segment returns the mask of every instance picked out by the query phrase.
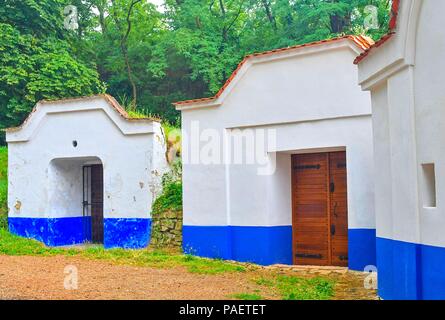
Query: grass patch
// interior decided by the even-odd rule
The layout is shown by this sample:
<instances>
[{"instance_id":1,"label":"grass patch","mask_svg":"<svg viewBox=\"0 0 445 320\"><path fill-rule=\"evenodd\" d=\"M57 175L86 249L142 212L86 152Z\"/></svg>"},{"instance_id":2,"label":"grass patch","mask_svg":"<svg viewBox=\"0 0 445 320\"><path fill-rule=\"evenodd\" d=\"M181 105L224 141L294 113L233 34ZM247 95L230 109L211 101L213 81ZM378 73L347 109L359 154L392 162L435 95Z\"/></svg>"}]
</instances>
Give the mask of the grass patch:
<instances>
[{"instance_id":1,"label":"grass patch","mask_svg":"<svg viewBox=\"0 0 445 320\"><path fill-rule=\"evenodd\" d=\"M43 256L63 255L68 256L77 256L89 259L110 261L117 264L159 268L185 267L190 273L209 274L217 274L229 272L244 272L246 267L221 260L208 259L160 250L144 249L140 250L112 249L106 250L101 246L85 248L72 248L68 249L60 248L49 248L37 241L20 237L13 235L6 230L0 230L0 254L18 256L22 255Z\"/></svg>"},{"instance_id":2,"label":"grass patch","mask_svg":"<svg viewBox=\"0 0 445 320\"><path fill-rule=\"evenodd\" d=\"M251 301L258 300L264 300L264 299L261 295L253 293L254 294L248 293L241 293L230 296L232 297L239 300L247 300Z\"/></svg>"},{"instance_id":3,"label":"grass patch","mask_svg":"<svg viewBox=\"0 0 445 320\"><path fill-rule=\"evenodd\" d=\"M102 247L95 247L82 250L81 255L90 259L97 259L111 261L120 264L159 268L170 268L180 266L186 267L189 272L203 274L216 274L228 272L244 272L245 268L242 266L220 260L208 259L187 255L171 253L163 250L149 250L151 249L139 250L113 249L106 250Z\"/></svg>"},{"instance_id":4,"label":"grass patch","mask_svg":"<svg viewBox=\"0 0 445 320\"><path fill-rule=\"evenodd\" d=\"M0 229L0 254L10 255L14 256L31 255L47 256L64 253L63 249L52 248L48 248L38 241L24 238L13 235L8 231L4 229Z\"/></svg>"},{"instance_id":5,"label":"grass patch","mask_svg":"<svg viewBox=\"0 0 445 320\"><path fill-rule=\"evenodd\" d=\"M335 281L319 277L309 278L302 278L294 276L278 275L272 278L261 278L255 282L258 283L256 284L274 288L279 292L283 300L329 300L334 294L334 289Z\"/></svg>"}]
</instances>

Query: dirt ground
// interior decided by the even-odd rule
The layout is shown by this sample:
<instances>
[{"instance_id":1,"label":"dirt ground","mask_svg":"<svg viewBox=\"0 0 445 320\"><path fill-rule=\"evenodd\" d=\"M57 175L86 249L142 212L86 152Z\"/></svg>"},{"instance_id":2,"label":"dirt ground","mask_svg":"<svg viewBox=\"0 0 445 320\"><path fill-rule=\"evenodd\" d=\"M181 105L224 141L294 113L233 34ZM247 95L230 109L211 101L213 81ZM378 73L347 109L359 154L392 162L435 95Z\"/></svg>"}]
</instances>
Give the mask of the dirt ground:
<instances>
[{"instance_id":1,"label":"dirt ground","mask_svg":"<svg viewBox=\"0 0 445 320\"><path fill-rule=\"evenodd\" d=\"M185 268L159 269L118 265L108 262L75 257L58 256L44 257L20 256L0 256L0 299L53 299L57 300L74 299L116 299L149 300L162 299L210 299L215 300L233 298L234 294L253 292L260 289L262 297L269 299L280 299L279 294L271 289L256 284L253 279L271 272L305 276L321 275L327 277L335 278L337 282L335 299L376 299L375 291L363 289L363 276L358 274L344 271L309 269L266 268L258 270L239 273L227 273L215 275L205 275L188 272ZM78 276L77 289L71 290L65 289L65 285L73 287L72 277L74 269L69 266L76 266Z\"/></svg>"}]
</instances>

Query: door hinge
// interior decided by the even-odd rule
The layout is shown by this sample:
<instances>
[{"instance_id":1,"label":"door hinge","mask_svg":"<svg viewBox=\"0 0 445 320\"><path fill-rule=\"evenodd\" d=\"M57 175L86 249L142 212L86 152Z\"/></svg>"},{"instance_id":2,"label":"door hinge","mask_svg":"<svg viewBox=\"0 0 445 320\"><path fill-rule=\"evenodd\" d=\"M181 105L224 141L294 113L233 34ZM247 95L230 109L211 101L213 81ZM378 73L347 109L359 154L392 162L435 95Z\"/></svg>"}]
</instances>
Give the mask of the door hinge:
<instances>
[{"instance_id":1,"label":"door hinge","mask_svg":"<svg viewBox=\"0 0 445 320\"><path fill-rule=\"evenodd\" d=\"M319 164L315 165L300 165L294 166L294 169L297 170L307 170L314 169L319 170L321 167L321 165Z\"/></svg>"},{"instance_id":2,"label":"door hinge","mask_svg":"<svg viewBox=\"0 0 445 320\"><path fill-rule=\"evenodd\" d=\"M298 258L317 259L322 259L322 255L320 254L296 254L294 255Z\"/></svg>"}]
</instances>

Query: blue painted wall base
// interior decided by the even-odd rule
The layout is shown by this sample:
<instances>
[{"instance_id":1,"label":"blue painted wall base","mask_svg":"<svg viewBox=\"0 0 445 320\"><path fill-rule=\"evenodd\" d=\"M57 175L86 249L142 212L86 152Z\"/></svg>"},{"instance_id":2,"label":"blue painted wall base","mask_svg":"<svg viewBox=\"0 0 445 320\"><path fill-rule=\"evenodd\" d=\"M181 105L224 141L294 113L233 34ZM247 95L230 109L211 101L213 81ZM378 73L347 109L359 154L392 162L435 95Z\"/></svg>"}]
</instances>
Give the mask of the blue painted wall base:
<instances>
[{"instance_id":1,"label":"blue painted wall base","mask_svg":"<svg viewBox=\"0 0 445 320\"><path fill-rule=\"evenodd\" d=\"M48 246L62 246L80 244L86 242L91 241L91 217L45 218L13 218L9 217L8 222L10 232L16 235L37 240L42 242ZM149 244L151 225L151 219L134 219L130 218L120 219L104 219L104 247L109 248L119 247L126 248L144 248Z\"/></svg>"},{"instance_id":2,"label":"blue painted wall base","mask_svg":"<svg viewBox=\"0 0 445 320\"><path fill-rule=\"evenodd\" d=\"M127 218L108 218L104 220L104 248L119 248L138 249L147 247L149 244L151 232L151 219Z\"/></svg>"},{"instance_id":3,"label":"blue painted wall base","mask_svg":"<svg viewBox=\"0 0 445 320\"><path fill-rule=\"evenodd\" d=\"M445 257L445 248L431 246L411 243L382 238L377 238L377 260L378 272L379 294L383 299L392 300L415 300L419 299L434 300L441 300L445 299L445 275L444 271Z\"/></svg>"},{"instance_id":4,"label":"blue painted wall base","mask_svg":"<svg viewBox=\"0 0 445 320\"><path fill-rule=\"evenodd\" d=\"M83 222L87 223L89 222L82 217L72 217L68 218L8 218L8 223L10 232L19 236L35 239L44 243L48 246L59 246L79 244L88 238L88 234L85 235Z\"/></svg>"},{"instance_id":5,"label":"blue painted wall base","mask_svg":"<svg viewBox=\"0 0 445 320\"><path fill-rule=\"evenodd\" d=\"M348 264L349 269L359 271L364 271L365 267L370 266L376 266L376 229L348 229L348 255L349 259Z\"/></svg>"},{"instance_id":6,"label":"blue painted wall base","mask_svg":"<svg viewBox=\"0 0 445 320\"><path fill-rule=\"evenodd\" d=\"M282 264L292 264L292 226L258 227L242 226L183 226L183 247L185 252L196 255L205 257L256 263L261 265ZM349 251L350 269L363 271L366 266L371 265L376 265L376 259L375 230L371 229L355 229L349 231Z\"/></svg>"},{"instance_id":7,"label":"blue painted wall base","mask_svg":"<svg viewBox=\"0 0 445 320\"><path fill-rule=\"evenodd\" d=\"M205 257L256 263L262 265L267 265L279 263L284 264L292 264L292 226L263 227L216 226L183 226L183 244L184 252L195 255Z\"/></svg>"}]
</instances>

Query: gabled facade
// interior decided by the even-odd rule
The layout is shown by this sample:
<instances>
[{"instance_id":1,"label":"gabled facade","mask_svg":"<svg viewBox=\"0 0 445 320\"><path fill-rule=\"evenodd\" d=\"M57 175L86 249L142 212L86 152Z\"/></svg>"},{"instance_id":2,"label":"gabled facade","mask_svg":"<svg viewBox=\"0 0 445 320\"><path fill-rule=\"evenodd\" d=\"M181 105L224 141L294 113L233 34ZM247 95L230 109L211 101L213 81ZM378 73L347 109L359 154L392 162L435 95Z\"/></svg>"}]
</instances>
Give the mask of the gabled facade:
<instances>
[{"instance_id":1,"label":"gabled facade","mask_svg":"<svg viewBox=\"0 0 445 320\"><path fill-rule=\"evenodd\" d=\"M347 36L339 38L247 56L226 84L214 97L176 103L176 108L182 112L184 213L183 244L187 252L203 256L253 262L266 265L278 263L291 264L348 265L355 270L363 270L366 266L375 264L375 229L373 201L373 153L370 97L357 86L357 70L352 60L371 46L372 42L362 37Z\"/></svg>"},{"instance_id":2,"label":"gabled facade","mask_svg":"<svg viewBox=\"0 0 445 320\"><path fill-rule=\"evenodd\" d=\"M375 199L377 234L377 257L379 293L384 299L445 299L445 276L443 272L443 264L445 260L445 147L445 88L445 32L443 24L444 1L426 0L394 0L391 33L375 47L356 59L359 66L359 80L362 88L371 92L373 116L375 171Z\"/></svg>"},{"instance_id":3,"label":"gabled facade","mask_svg":"<svg viewBox=\"0 0 445 320\"><path fill-rule=\"evenodd\" d=\"M102 243L107 247L117 247L138 248L147 246L150 238L151 205L159 185L160 176L166 167L164 139L159 121L149 119L131 119L113 98L107 95L100 95L91 97L39 102L26 120L20 127L8 129L6 135L8 144L9 186L8 190L9 226L12 233L39 240L50 246L71 245L86 242Z\"/></svg>"}]
</instances>

